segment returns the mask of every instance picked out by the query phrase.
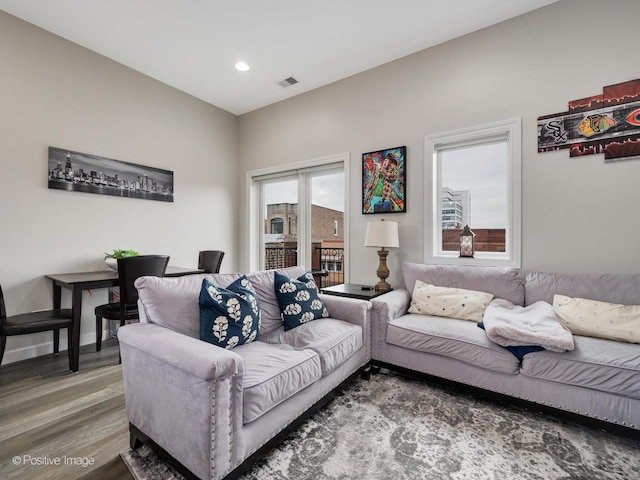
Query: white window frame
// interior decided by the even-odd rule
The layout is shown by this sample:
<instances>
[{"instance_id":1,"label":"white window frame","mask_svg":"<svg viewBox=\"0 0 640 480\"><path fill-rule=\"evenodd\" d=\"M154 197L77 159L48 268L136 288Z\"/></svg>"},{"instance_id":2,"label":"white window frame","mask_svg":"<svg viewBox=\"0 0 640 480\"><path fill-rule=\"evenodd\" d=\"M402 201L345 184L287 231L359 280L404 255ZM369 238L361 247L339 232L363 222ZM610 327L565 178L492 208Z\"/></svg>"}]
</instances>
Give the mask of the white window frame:
<instances>
[{"instance_id":1,"label":"white window frame","mask_svg":"<svg viewBox=\"0 0 640 480\"><path fill-rule=\"evenodd\" d=\"M425 192L431 191L431 195L425 193L425 264L446 264L521 267L521 118L514 118L488 124L425 136ZM488 142L493 139L506 137L508 147L507 197L508 201L507 224L505 234L505 252L475 252L475 258L460 258L458 252L442 251L442 217L440 197L441 193L440 169L438 151L455 146L471 146Z\"/></svg>"},{"instance_id":2,"label":"white window frame","mask_svg":"<svg viewBox=\"0 0 640 480\"><path fill-rule=\"evenodd\" d=\"M247 191L247 203L249 210L247 217L247 228L248 236L246 244L248 271L257 271L263 263L264 257L263 245L264 225L262 221L264 215L260 187L264 180L293 178L298 177L298 206L306 205L298 213L298 241L300 245L304 245L305 249L299 249L299 264L311 269L312 254L311 245L311 226L307 219L311 217L311 177L305 174L324 171L341 169L344 176L344 211L343 222L344 256L349 259L348 249L349 241L349 189L350 154L346 152L338 154L289 164L250 171L246 173ZM343 265L345 284L349 276L347 265Z\"/></svg>"}]
</instances>

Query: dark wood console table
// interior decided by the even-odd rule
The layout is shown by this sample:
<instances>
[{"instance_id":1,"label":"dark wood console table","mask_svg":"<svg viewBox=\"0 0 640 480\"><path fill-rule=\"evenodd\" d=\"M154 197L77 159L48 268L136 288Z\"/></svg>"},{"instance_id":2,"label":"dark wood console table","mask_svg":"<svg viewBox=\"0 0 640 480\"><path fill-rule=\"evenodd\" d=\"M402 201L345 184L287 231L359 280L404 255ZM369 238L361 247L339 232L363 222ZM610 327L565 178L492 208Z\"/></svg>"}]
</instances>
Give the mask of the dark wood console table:
<instances>
[{"instance_id":1,"label":"dark wood console table","mask_svg":"<svg viewBox=\"0 0 640 480\"><path fill-rule=\"evenodd\" d=\"M72 296L72 313L71 342L68 346L70 369L74 372L79 370L80 331L82 294L83 290L106 288L118 286L118 272L111 270L99 270L101 271L71 273L53 274L45 275L45 278L53 282L53 309L61 308L62 287L71 290ZM168 266L164 276L179 276L203 272L203 270Z\"/></svg>"}]
</instances>

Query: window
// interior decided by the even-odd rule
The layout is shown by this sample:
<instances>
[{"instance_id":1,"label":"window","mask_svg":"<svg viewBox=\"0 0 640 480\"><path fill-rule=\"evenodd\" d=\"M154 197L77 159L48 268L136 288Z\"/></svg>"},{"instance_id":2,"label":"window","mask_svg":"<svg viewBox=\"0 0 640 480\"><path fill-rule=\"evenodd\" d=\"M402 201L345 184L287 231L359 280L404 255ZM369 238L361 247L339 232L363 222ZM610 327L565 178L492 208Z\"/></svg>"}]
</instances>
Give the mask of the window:
<instances>
[{"instance_id":1,"label":"window","mask_svg":"<svg viewBox=\"0 0 640 480\"><path fill-rule=\"evenodd\" d=\"M284 223L282 218L276 217L278 218L272 218L270 222L271 224L270 234L280 234L284 233L284 231L283 227Z\"/></svg>"},{"instance_id":2,"label":"window","mask_svg":"<svg viewBox=\"0 0 640 480\"><path fill-rule=\"evenodd\" d=\"M345 186L348 181L348 154L287 165L284 169L272 168L248 173L250 202L249 223L249 267L251 271L297 265L302 265L316 273L322 286L344 283L346 272L342 271L346 243L346 203Z\"/></svg>"},{"instance_id":3,"label":"window","mask_svg":"<svg viewBox=\"0 0 640 480\"><path fill-rule=\"evenodd\" d=\"M427 214L425 241L425 259L426 263L521 266L520 230L521 198L521 122L519 118L502 122L425 137L426 173L426 187L425 210ZM475 232L475 258L459 258L459 234L466 224Z\"/></svg>"}]
</instances>

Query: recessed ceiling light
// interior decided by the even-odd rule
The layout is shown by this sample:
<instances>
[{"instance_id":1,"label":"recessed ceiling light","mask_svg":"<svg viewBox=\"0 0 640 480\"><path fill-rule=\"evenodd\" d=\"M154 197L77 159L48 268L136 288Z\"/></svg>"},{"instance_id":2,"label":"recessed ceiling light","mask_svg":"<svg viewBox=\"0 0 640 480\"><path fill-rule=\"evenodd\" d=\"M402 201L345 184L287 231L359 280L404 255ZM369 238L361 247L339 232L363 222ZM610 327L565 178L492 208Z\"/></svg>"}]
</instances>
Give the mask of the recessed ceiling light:
<instances>
[{"instance_id":1,"label":"recessed ceiling light","mask_svg":"<svg viewBox=\"0 0 640 480\"><path fill-rule=\"evenodd\" d=\"M250 68L248 64L244 62L239 62L235 64L235 68L240 71L244 72L249 70Z\"/></svg>"}]
</instances>

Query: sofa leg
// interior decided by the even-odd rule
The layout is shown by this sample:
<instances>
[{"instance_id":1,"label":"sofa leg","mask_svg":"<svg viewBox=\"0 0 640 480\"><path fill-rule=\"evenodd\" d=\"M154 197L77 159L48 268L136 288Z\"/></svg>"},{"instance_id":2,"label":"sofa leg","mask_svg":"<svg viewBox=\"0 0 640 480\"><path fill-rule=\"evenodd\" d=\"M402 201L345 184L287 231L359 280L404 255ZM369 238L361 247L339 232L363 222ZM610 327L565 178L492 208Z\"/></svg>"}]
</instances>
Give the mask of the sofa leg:
<instances>
[{"instance_id":1,"label":"sofa leg","mask_svg":"<svg viewBox=\"0 0 640 480\"><path fill-rule=\"evenodd\" d=\"M143 445L143 442L132 432L130 432L130 449L135 450Z\"/></svg>"},{"instance_id":2,"label":"sofa leg","mask_svg":"<svg viewBox=\"0 0 640 480\"><path fill-rule=\"evenodd\" d=\"M362 379L366 380L370 380L372 374L376 374L380 372L380 366L374 363L370 362L368 364L363 367L362 367L360 375Z\"/></svg>"}]
</instances>

